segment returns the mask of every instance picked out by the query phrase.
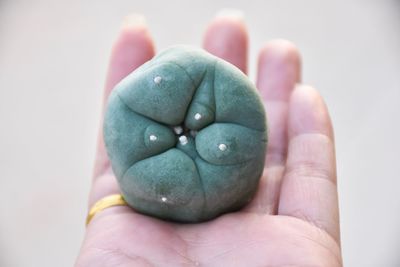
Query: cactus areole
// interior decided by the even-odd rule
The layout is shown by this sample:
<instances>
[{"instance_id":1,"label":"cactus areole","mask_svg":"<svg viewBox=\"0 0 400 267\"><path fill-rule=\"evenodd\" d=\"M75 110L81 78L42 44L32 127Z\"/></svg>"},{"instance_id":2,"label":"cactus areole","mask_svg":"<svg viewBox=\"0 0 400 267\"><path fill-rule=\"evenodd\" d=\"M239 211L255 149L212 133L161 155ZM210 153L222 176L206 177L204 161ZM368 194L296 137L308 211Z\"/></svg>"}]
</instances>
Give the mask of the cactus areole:
<instances>
[{"instance_id":1,"label":"cactus areole","mask_svg":"<svg viewBox=\"0 0 400 267\"><path fill-rule=\"evenodd\" d=\"M104 139L109 158L124 198L135 211L163 219L181 222L199 222L209 220L221 214L238 210L251 201L257 189L259 180L263 172L267 141L267 128L264 107L255 87L243 73L234 66L202 50L185 46L175 46L164 51L131 73L116 86L110 95L104 121Z\"/></svg>"}]
</instances>

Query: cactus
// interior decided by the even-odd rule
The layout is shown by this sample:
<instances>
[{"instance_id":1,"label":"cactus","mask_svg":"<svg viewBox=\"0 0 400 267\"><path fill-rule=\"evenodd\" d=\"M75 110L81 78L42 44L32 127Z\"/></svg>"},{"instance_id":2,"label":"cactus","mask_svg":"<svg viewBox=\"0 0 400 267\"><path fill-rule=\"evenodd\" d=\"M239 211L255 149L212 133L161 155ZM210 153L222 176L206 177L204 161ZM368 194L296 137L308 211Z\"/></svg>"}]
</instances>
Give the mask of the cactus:
<instances>
[{"instance_id":1,"label":"cactus","mask_svg":"<svg viewBox=\"0 0 400 267\"><path fill-rule=\"evenodd\" d=\"M117 85L110 96L104 122L104 138L108 154L122 193L128 204L136 211L163 219L181 222L199 222L212 219L221 214L240 209L250 201L255 193L263 170L267 141L267 128L264 107L255 87L243 73L232 65L202 50L185 46L176 46L166 50L130 74Z\"/></svg>"}]
</instances>

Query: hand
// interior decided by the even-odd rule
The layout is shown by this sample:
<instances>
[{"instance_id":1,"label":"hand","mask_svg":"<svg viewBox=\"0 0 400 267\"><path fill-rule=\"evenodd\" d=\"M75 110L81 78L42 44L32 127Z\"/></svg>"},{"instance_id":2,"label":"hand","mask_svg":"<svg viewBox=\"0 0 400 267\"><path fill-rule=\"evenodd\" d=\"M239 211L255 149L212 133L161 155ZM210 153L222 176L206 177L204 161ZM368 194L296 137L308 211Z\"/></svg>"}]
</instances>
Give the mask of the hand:
<instances>
[{"instance_id":1,"label":"hand","mask_svg":"<svg viewBox=\"0 0 400 267\"><path fill-rule=\"evenodd\" d=\"M295 46L286 41L278 40L265 45L259 54L257 86L265 102L269 126L269 142L264 174L260 182L259 189L253 201L244 210L223 215L211 221L197 224L176 224L139 214L126 206L112 207L99 212L89 224L76 266L228 266L342 266L341 256L335 158L333 131L327 109L319 93L309 86L300 85L300 56ZM113 48L105 91L105 100L116 83L139 66L154 57L154 46L146 26L135 17L125 23ZM230 62L246 73L247 69L247 32L242 20L234 17L219 17L210 24L204 37L204 49ZM118 185L110 167L102 137L100 133L93 183L89 204L91 206L102 197L119 192Z\"/></svg>"}]
</instances>

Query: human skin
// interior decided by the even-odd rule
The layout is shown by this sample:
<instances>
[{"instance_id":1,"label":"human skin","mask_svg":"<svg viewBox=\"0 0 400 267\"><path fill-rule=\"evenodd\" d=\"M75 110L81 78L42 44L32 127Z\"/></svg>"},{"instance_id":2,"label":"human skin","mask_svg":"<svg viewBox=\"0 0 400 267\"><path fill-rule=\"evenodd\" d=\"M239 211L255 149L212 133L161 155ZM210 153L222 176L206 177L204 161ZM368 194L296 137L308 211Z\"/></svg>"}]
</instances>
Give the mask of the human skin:
<instances>
[{"instance_id":1,"label":"human skin","mask_svg":"<svg viewBox=\"0 0 400 267\"><path fill-rule=\"evenodd\" d=\"M276 40L266 44L260 51L258 61L257 87L265 103L269 126L269 140L264 172L256 195L252 202L239 212L229 213L207 222L196 224L181 224L164 221L137 213L127 206L111 207L100 212L90 221L75 267L96 266L324 266L342 266L340 241L339 218L333 129L325 103L317 91L311 87L300 84L300 57L295 45L283 40ZM112 51L104 96L106 100L114 85L136 68L154 56L154 45L146 25L130 17L123 25ZM214 19L208 27L204 37L204 48L211 53L230 62L246 73L248 37L243 19L226 16ZM89 201L89 208L102 197L120 192L105 151L104 142L100 133L92 186Z\"/></svg>"}]
</instances>

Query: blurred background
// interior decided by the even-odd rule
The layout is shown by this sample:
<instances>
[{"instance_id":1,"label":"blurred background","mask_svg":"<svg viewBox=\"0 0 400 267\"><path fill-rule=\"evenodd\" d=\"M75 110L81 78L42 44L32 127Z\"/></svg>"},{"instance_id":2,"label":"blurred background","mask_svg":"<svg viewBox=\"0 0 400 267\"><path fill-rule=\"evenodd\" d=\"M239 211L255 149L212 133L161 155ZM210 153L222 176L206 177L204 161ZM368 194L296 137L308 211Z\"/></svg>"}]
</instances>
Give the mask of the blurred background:
<instances>
[{"instance_id":1,"label":"blurred background","mask_svg":"<svg viewBox=\"0 0 400 267\"><path fill-rule=\"evenodd\" d=\"M110 50L124 16L132 12L144 14L159 50L178 43L201 45L203 33L208 22L223 8L236 8L244 12L250 35L250 77L254 79L257 53L264 43L272 38L287 38L299 46L303 57L303 81L318 88L326 101L331 113L336 135L343 257L346 266L400 266L400 119L400 0L356 0L324 1L316 0L244 1L224 0L204 1L140 1L132 0L108 1L0 0L0 254L0 266L73 266L85 231L84 223L102 101L102 92Z\"/></svg>"}]
</instances>

